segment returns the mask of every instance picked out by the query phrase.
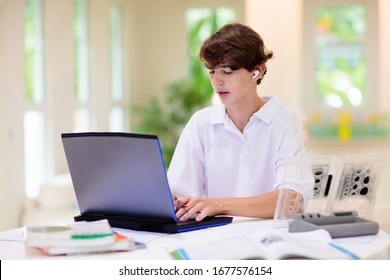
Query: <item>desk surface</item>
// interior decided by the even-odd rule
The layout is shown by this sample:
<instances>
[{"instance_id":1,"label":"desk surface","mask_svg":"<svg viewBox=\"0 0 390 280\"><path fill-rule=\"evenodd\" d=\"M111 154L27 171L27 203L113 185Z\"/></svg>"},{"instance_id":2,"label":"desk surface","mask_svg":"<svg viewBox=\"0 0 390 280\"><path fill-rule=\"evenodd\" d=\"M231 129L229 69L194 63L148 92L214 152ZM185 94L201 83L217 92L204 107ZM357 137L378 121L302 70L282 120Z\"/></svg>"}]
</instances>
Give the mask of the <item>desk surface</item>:
<instances>
[{"instance_id":1,"label":"desk surface","mask_svg":"<svg viewBox=\"0 0 390 280\"><path fill-rule=\"evenodd\" d=\"M287 229L273 229L273 220L255 219L236 217L232 224L211 228L176 234L167 234L140 232L117 229L120 232L127 235L133 236L135 240L146 244L146 248L127 252L122 252L99 254L82 255L64 256L47 256L39 250L34 248L26 248L23 241L23 228L20 228L5 232L0 233L0 259L43 259L47 258L54 259L133 259L141 260L156 259L162 260L165 259L172 260L167 248L199 245L235 236L250 236L259 231L287 231ZM362 237L334 240L334 242L358 255L362 259L390 259L390 236L382 230L375 237Z\"/></svg>"}]
</instances>

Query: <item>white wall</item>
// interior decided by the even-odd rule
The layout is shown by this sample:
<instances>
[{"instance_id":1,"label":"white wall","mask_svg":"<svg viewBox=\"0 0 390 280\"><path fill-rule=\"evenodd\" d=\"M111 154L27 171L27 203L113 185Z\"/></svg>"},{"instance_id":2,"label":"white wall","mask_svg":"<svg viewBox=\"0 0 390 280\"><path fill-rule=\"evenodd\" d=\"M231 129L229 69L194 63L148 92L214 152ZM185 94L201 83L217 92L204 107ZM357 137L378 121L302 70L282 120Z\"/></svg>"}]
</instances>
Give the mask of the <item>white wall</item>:
<instances>
[{"instance_id":1,"label":"white wall","mask_svg":"<svg viewBox=\"0 0 390 280\"><path fill-rule=\"evenodd\" d=\"M302 0L275 0L271 1L263 0L246 0L246 20L247 24L253 27L262 37L265 43L266 47L274 52L274 57L267 62L268 71L259 89L260 96L271 95L276 95L296 110L301 110L302 90L301 80L302 74Z\"/></svg>"},{"instance_id":2,"label":"white wall","mask_svg":"<svg viewBox=\"0 0 390 280\"><path fill-rule=\"evenodd\" d=\"M20 74L23 73L23 0L19 0L7 1L4 0L0 2L0 105L1 112L0 125L0 222L0 229L17 226L21 210L20 206L23 200L23 125L23 107L25 106L24 97L24 76Z\"/></svg>"},{"instance_id":3,"label":"white wall","mask_svg":"<svg viewBox=\"0 0 390 280\"><path fill-rule=\"evenodd\" d=\"M385 110L390 111L390 47L390 1L386 0L379 0L379 6L378 10L379 18L378 17L379 25L379 55L380 59L379 64L379 76L380 80L379 82L380 102L380 110Z\"/></svg>"}]
</instances>

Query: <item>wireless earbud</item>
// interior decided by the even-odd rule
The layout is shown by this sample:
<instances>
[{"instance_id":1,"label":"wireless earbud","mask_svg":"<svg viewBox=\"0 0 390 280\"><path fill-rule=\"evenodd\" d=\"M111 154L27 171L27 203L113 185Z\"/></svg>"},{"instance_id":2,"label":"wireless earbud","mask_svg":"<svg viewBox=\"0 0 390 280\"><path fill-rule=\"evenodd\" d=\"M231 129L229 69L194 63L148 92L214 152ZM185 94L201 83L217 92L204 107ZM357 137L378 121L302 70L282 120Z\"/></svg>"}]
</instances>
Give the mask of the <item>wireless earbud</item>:
<instances>
[{"instance_id":1,"label":"wireless earbud","mask_svg":"<svg viewBox=\"0 0 390 280\"><path fill-rule=\"evenodd\" d=\"M256 79L257 75L258 76L260 72L259 70L255 70L252 77L253 80Z\"/></svg>"}]
</instances>

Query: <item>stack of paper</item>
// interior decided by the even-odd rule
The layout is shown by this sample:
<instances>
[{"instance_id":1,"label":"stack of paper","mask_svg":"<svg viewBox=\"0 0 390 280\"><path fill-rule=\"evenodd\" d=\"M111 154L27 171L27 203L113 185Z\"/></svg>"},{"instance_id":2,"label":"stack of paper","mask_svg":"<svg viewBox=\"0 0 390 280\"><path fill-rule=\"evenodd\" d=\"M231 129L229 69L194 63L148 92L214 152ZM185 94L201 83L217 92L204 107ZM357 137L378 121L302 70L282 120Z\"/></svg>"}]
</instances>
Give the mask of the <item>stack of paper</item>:
<instances>
[{"instance_id":1,"label":"stack of paper","mask_svg":"<svg viewBox=\"0 0 390 280\"><path fill-rule=\"evenodd\" d=\"M99 220L101 221L89 222L79 222L73 223L63 226L49 226L25 227L25 240L26 246L39 248L49 255L75 254L92 253L97 253L117 251L126 251L133 250L135 247L134 239L114 232L113 231L107 220Z\"/></svg>"}]
</instances>

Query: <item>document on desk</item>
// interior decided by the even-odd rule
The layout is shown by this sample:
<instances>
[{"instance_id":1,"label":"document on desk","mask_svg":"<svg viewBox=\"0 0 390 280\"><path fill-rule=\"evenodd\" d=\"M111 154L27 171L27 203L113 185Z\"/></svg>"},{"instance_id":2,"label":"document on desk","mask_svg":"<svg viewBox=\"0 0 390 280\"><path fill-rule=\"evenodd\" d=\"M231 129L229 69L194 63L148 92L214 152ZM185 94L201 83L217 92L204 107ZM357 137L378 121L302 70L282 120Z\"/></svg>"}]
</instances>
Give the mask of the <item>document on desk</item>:
<instances>
[{"instance_id":1,"label":"document on desk","mask_svg":"<svg viewBox=\"0 0 390 280\"><path fill-rule=\"evenodd\" d=\"M6 231L0 232L0 241L11 241L20 242L24 242L25 238L24 235L24 229L22 228L18 228L9 230Z\"/></svg>"},{"instance_id":2,"label":"document on desk","mask_svg":"<svg viewBox=\"0 0 390 280\"><path fill-rule=\"evenodd\" d=\"M299 233L289 233L277 231L264 232L260 232L250 237L239 235L200 245L175 248L167 248L173 259L263 259L273 260L286 259L360 259L357 255L334 243L327 231L323 230Z\"/></svg>"}]
</instances>

